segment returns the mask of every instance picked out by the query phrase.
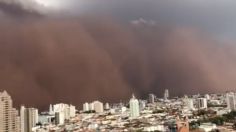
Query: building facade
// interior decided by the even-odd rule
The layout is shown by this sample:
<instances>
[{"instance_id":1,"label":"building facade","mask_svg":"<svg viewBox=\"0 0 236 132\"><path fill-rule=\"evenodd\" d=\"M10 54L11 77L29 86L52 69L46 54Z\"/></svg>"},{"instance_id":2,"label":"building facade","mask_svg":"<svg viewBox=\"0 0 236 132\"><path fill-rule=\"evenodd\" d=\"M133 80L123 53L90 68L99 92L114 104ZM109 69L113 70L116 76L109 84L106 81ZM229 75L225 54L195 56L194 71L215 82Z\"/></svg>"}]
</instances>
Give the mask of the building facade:
<instances>
[{"instance_id":1,"label":"building facade","mask_svg":"<svg viewBox=\"0 0 236 132\"><path fill-rule=\"evenodd\" d=\"M135 97L133 94L132 98L131 98L129 103L130 107L130 116L131 118L135 118L140 116L139 103L139 102Z\"/></svg>"},{"instance_id":2,"label":"building facade","mask_svg":"<svg viewBox=\"0 0 236 132\"><path fill-rule=\"evenodd\" d=\"M197 105L199 109L206 109L207 107L207 99L205 98L198 98L197 101Z\"/></svg>"},{"instance_id":3,"label":"building facade","mask_svg":"<svg viewBox=\"0 0 236 132\"><path fill-rule=\"evenodd\" d=\"M169 90L167 89L165 89L164 96L164 100L167 100L169 97Z\"/></svg>"},{"instance_id":4,"label":"building facade","mask_svg":"<svg viewBox=\"0 0 236 132\"><path fill-rule=\"evenodd\" d=\"M32 128L35 127L38 122L38 109L34 108L26 108L23 106L21 106L20 115L21 113L20 117L21 125L21 132L32 132Z\"/></svg>"},{"instance_id":5,"label":"building facade","mask_svg":"<svg viewBox=\"0 0 236 132\"><path fill-rule=\"evenodd\" d=\"M103 104L102 102L98 101L94 101L93 103L95 112L98 113L102 113L104 111Z\"/></svg>"},{"instance_id":6,"label":"building facade","mask_svg":"<svg viewBox=\"0 0 236 132\"><path fill-rule=\"evenodd\" d=\"M89 102L88 104L87 102L83 104L83 111L86 112L90 110L89 106Z\"/></svg>"},{"instance_id":7,"label":"building facade","mask_svg":"<svg viewBox=\"0 0 236 132\"><path fill-rule=\"evenodd\" d=\"M226 95L227 108L231 110L236 110L235 103L235 94L232 92L228 93Z\"/></svg>"},{"instance_id":8,"label":"building facade","mask_svg":"<svg viewBox=\"0 0 236 132\"><path fill-rule=\"evenodd\" d=\"M18 112L17 110L13 108L13 103L10 95L5 91L1 93L0 94L0 132L17 132L21 131L19 129L19 119Z\"/></svg>"},{"instance_id":9,"label":"building facade","mask_svg":"<svg viewBox=\"0 0 236 132\"><path fill-rule=\"evenodd\" d=\"M148 102L152 104L155 102L155 95L153 94L149 94Z\"/></svg>"}]
</instances>

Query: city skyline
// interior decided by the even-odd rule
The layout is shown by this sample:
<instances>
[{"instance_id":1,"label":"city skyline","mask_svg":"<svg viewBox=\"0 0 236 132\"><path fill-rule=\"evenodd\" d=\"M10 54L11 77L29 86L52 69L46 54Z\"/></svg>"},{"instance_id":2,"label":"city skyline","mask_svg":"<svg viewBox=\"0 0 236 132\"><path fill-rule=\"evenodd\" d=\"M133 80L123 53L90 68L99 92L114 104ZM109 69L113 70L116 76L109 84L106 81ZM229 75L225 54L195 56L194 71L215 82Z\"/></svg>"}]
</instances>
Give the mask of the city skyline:
<instances>
[{"instance_id":1,"label":"city skyline","mask_svg":"<svg viewBox=\"0 0 236 132\"><path fill-rule=\"evenodd\" d=\"M110 103L103 104L103 102L96 100L90 103L85 102L81 108L65 103L50 104L47 111L40 111L36 108L26 107L22 105L19 110L14 108L12 104L14 101L6 91L0 92L0 131L19 132L38 132L61 131L95 131L93 130L108 131L112 130L117 131L154 131L167 132L171 131L182 132L209 132L217 130L222 131L235 131L235 123L230 122L236 117L235 108L236 105L235 100L236 93L232 92L213 94L203 94L187 95L180 97L171 98L166 96L170 92L166 89L162 98L155 98L155 94L149 94L146 99L137 99L133 93L129 101L108 104Z\"/></svg>"}]
</instances>

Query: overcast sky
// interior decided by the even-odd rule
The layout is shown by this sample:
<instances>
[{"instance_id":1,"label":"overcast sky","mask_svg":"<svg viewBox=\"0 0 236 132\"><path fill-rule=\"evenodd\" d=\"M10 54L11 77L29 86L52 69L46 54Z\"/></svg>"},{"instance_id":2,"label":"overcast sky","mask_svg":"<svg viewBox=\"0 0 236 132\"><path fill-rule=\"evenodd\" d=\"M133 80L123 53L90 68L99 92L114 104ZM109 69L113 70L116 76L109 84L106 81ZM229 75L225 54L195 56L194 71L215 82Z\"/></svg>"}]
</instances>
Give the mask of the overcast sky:
<instances>
[{"instance_id":1,"label":"overcast sky","mask_svg":"<svg viewBox=\"0 0 236 132\"><path fill-rule=\"evenodd\" d=\"M111 15L118 19L127 21L131 19L137 19L141 17L145 19L149 19L154 20L161 24L167 24L179 26L186 26L195 27L214 33L222 35L226 37L236 37L236 25L235 27L236 19L236 0L67 0L64 2L62 2L62 5L67 3L68 10L73 10L74 14L87 13L91 13L98 14L98 13Z\"/></svg>"},{"instance_id":2,"label":"overcast sky","mask_svg":"<svg viewBox=\"0 0 236 132\"><path fill-rule=\"evenodd\" d=\"M61 10L60 12L61 14L64 10L64 14L77 16L82 15L109 15L121 21L128 22L137 19L141 18L149 20L153 20L160 24L175 26L190 27L195 27L220 36L218 37L223 37L232 38L236 37L236 25L235 27L236 19L236 0L177 0L179 1L173 0L40 0L43 1L49 1L49 6L46 8L55 8ZM26 8L34 8L37 6L33 6L32 2L28 2L33 0L18 0L23 2L21 3L31 3L29 4L24 4ZM0 0L0 1L7 1L5 0ZM14 0L7 0L12 1Z\"/></svg>"}]
</instances>

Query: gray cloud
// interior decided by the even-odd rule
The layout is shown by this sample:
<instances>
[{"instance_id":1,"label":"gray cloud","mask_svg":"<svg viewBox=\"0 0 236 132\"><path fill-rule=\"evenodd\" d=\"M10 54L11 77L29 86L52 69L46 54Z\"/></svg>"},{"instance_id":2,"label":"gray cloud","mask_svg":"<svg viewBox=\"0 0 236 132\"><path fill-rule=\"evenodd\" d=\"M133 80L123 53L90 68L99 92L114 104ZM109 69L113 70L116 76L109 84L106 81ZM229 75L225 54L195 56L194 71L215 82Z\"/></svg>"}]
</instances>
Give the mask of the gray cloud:
<instances>
[{"instance_id":1,"label":"gray cloud","mask_svg":"<svg viewBox=\"0 0 236 132\"><path fill-rule=\"evenodd\" d=\"M143 18L138 18L140 19L133 20L129 22L134 25L138 26L142 25L140 26L144 25L151 26L155 26L157 24L156 21L152 20L146 20Z\"/></svg>"},{"instance_id":2,"label":"gray cloud","mask_svg":"<svg viewBox=\"0 0 236 132\"><path fill-rule=\"evenodd\" d=\"M41 16L41 14L37 8L38 5L30 0L21 1L19 0L1 0L0 3L0 11L1 11L8 16L16 17L20 18L21 17L36 17Z\"/></svg>"},{"instance_id":3,"label":"gray cloud","mask_svg":"<svg viewBox=\"0 0 236 132\"><path fill-rule=\"evenodd\" d=\"M232 0L197 0L199 1L193 0L138 0L77 0L68 0L71 1L67 3L68 10L69 10L75 14L83 13L88 14L88 12L94 14L110 15L120 20L120 19L126 22L131 20L135 20L140 18L144 18L147 20L152 20L156 21L160 24L173 26L184 27L195 27L215 35L222 37L235 38L236 30L235 26L236 20L236 1Z\"/></svg>"},{"instance_id":4,"label":"gray cloud","mask_svg":"<svg viewBox=\"0 0 236 132\"><path fill-rule=\"evenodd\" d=\"M55 6L59 7L58 10L51 11L52 7L47 8L42 10L42 9L37 6L32 6L32 0L0 0L3 1L23 1L24 8L32 10L33 9L40 10L40 15L43 10L43 15L53 13L51 14L58 16L79 16L88 15L98 16L105 15L110 16L126 23L132 20L136 20L140 18L145 18L145 20L152 20L158 22L158 25L163 26L170 25L168 26L189 27L195 27L210 33L218 37L231 39L235 38L236 30L234 25L236 22L236 17L235 10L236 2L233 0L223 0L225 1L217 0L214 1L210 0L203 1L203 0L198 1L192 0L160 0L156 1L150 0L89 0L50 0L55 2ZM46 12L45 10L51 10Z\"/></svg>"}]
</instances>

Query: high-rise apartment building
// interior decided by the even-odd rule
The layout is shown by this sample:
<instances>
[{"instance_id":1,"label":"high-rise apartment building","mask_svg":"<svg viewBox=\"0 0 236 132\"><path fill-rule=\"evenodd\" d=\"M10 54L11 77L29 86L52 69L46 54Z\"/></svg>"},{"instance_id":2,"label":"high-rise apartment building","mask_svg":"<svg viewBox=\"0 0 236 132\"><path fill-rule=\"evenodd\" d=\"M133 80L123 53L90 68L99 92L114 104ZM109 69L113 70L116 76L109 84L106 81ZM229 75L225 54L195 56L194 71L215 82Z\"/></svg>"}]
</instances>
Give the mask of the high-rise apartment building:
<instances>
[{"instance_id":1,"label":"high-rise apartment building","mask_svg":"<svg viewBox=\"0 0 236 132\"><path fill-rule=\"evenodd\" d=\"M19 114L17 109L13 108L12 111L12 120L13 118L12 123L12 131L15 132L20 132L20 119Z\"/></svg>"},{"instance_id":2,"label":"high-rise apartment building","mask_svg":"<svg viewBox=\"0 0 236 132\"><path fill-rule=\"evenodd\" d=\"M21 106L20 112L21 116L20 114L21 128L21 132L32 132L32 128L35 127L38 122L38 109L34 108L26 108L23 106Z\"/></svg>"},{"instance_id":3,"label":"high-rise apartment building","mask_svg":"<svg viewBox=\"0 0 236 132\"><path fill-rule=\"evenodd\" d=\"M60 125L64 124L65 120L64 112L55 112L55 123L56 125Z\"/></svg>"},{"instance_id":4,"label":"high-rise apartment building","mask_svg":"<svg viewBox=\"0 0 236 132\"><path fill-rule=\"evenodd\" d=\"M152 104L155 102L155 95L153 94L149 94L148 102Z\"/></svg>"},{"instance_id":5,"label":"high-rise apartment building","mask_svg":"<svg viewBox=\"0 0 236 132\"><path fill-rule=\"evenodd\" d=\"M194 108L194 103L192 98L188 98L187 101L187 108L191 110L195 109Z\"/></svg>"},{"instance_id":6,"label":"high-rise apartment building","mask_svg":"<svg viewBox=\"0 0 236 132\"><path fill-rule=\"evenodd\" d=\"M86 112L90 110L89 106L89 102L88 104L87 102L83 104L83 111Z\"/></svg>"},{"instance_id":7,"label":"high-rise apartment building","mask_svg":"<svg viewBox=\"0 0 236 132\"><path fill-rule=\"evenodd\" d=\"M98 113L102 113L104 111L103 104L102 102L98 101L94 101L93 103L95 112Z\"/></svg>"},{"instance_id":8,"label":"high-rise apartment building","mask_svg":"<svg viewBox=\"0 0 236 132\"><path fill-rule=\"evenodd\" d=\"M167 89L166 88L164 94L164 98L166 101L169 97L169 90Z\"/></svg>"},{"instance_id":9,"label":"high-rise apartment building","mask_svg":"<svg viewBox=\"0 0 236 132\"><path fill-rule=\"evenodd\" d=\"M25 119L26 121L25 116L25 107L23 106L21 106L20 111L20 128L21 132L25 132L25 121L26 123Z\"/></svg>"},{"instance_id":10,"label":"high-rise apartment building","mask_svg":"<svg viewBox=\"0 0 236 132\"><path fill-rule=\"evenodd\" d=\"M235 103L235 94L232 92L228 93L226 95L227 108L231 110L236 110Z\"/></svg>"},{"instance_id":11,"label":"high-rise apartment building","mask_svg":"<svg viewBox=\"0 0 236 132\"><path fill-rule=\"evenodd\" d=\"M110 108L109 103L106 103L105 106L105 110L109 110Z\"/></svg>"},{"instance_id":12,"label":"high-rise apartment building","mask_svg":"<svg viewBox=\"0 0 236 132\"><path fill-rule=\"evenodd\" d=\"M69 105L69 113L70 117L75 117L76 115L76 107L72 105Z\"/></svg>"},{"instance_id":13,"label":"high-rise apartment building","mask_svg":"<svg viewBox=\"0 0 236 132\"><path fill-rule=\"evenodd\" d=\"M0 93L0 132L19 132L19 119L18 112L17 110L13 108L13 105L11 97L5 90L4 92Z\"/></svg>"},{"instance_id":14,"label":"high-rise apartment building","mask_svg":"<svg viewBox=\"0 0 236 132\"><path fill-rule=\"evenodd\" d=\"M131 118L135 118L139 116L140 115L139 106L139 102L135 97L133 94L132 98L131 98L129 103L130 107L130 116Z\"/></svg>"},{"instance_id":15,"label":"high-rise apartment building","mask_svg":"<svg viewBox=\"0 0 236 132\"><path fill-rule=\"evenodd\" d=\"M207 99L205 98L198 98L197 101L197 105L199 109L206 109L207 107Z\"/></svg>"},{"instance_id":16,"label":"high-rise apartment building","mask_svg":"<svg viewBox=\"0 0 236 132\"><path fill-rule=\"evenodd\" d=\"M93 102L89 104L89 110L93 111L94 109L95 111L94 107L94 103Z\"/></svg>"},{"instance_id":17,"label":"high-rise apartment building","mask_svg":"<svg viewBox=\"0 0 236 132\"><path fill-rule=\"evenodd\" d=\"M51 112L52 113L55 115L57 113L61 113L59 114L63 113L64 119L67 120L71 118L71 117L75 117L76 114L76 110L75 106L62 103L57 104L53 105Z\"/></svg>"},{"instance_id":18,"label":"high-rise apartment building","mask_svg":"<svg viewBox=\"0 0 236 132\"><path fill-rule=\"evenodd\" d=\"M53 108L52 104L50 104L49 109L49 115L54 115Z\"/></svg>"},{"instance_id":19,"label":"high-rise apartment building","mask_svg":"<svg viewBox=\"0 0 236 132\"><path fill-rule=\"evenodd\" d=\"M140 110L141 110L145 109L146 105L146 104L145 100L139 100L139 102Z\"/></svg>"}]
</instances>

